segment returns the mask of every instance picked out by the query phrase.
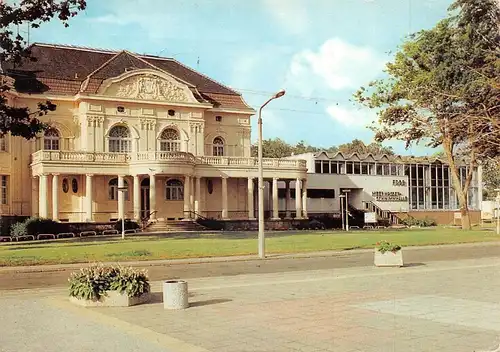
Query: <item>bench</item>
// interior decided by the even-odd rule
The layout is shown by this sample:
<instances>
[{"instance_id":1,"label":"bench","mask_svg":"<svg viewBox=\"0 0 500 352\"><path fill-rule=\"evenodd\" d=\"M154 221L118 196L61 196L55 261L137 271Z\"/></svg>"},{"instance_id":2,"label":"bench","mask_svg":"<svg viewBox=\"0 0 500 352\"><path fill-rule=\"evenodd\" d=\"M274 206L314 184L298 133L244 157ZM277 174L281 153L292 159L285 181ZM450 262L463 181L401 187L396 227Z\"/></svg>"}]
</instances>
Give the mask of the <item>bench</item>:
<instances>
[{"instance_id":1,"label":"bench","mask_svg":"<svg viewBox=\"0 0 500 352\"><path fill-rule=\"evenodd\" d=\"M127 229L129 230L125 230L124 233L134 233L138 232L134 229Z\"/></svg>"},{"instance_id":2,"label":"bench","mask_svg":"<svg viewBox=\"0 0 500 352\"><path fill-rule=\"evenodd\" d=\"M109 235L118 234L118 231L116 230L103 230L102 233L102 235Z\"/></svg>"},{"instance_id":3,"label":"bench","mask_svg":"<svg viewBox=\"0 0 500 352\"><path fill-rule=\"evenodd\" d=\"M0 242L11 242L12 240L13 239L9 236L0 236Z\"/></svg>"},{"instance_id":4,"label":"bench","mask_svg":"<svg viewBox=\"0 0 500 352\"><path fill-rule=\"evenodd\" d=\"M57 234L56 238L66 238L75 237L75 234L71 232L67 232L69 233L61 233Z\"/></svg>"},{"instance_id":5,"label":"bench","mask_svg":"<svg viewBox=\"0 0 500 352\"><path fill-rule=\"evenodd\" d=\"M360 227L358 226L350 226L349 229L360 229Z\"/></svg>"},{"instance_id":6,"label":"bench","mask_svg":"<svg viewBox=\"0 0 500 352\"><path fill-rule=\"evenodd\" d=\"M54 239L57 237L53 234L38 234L37 236L37 240L39 240L43 238L48 239Z\"/></svg>"},{"instance_id":7,"label":"bench","mask_svg":"<svg viewBox=\"0 0 500 352\"><path fill-rule=\"evenodd\" d=\"M82 231L84 232L80 232L79 236L82 237L96 236L96 231Z\"/></svg>"},{"instance_id":8,"label":"bench","mask_svg":"<svg viewBox=\"0 0 500 352\"><path fill-rule=\"evenodd\" d=\"M374 227L370 225L367 225L363 226L363 229L374 229Z\"/></svg>"}]
</instances>

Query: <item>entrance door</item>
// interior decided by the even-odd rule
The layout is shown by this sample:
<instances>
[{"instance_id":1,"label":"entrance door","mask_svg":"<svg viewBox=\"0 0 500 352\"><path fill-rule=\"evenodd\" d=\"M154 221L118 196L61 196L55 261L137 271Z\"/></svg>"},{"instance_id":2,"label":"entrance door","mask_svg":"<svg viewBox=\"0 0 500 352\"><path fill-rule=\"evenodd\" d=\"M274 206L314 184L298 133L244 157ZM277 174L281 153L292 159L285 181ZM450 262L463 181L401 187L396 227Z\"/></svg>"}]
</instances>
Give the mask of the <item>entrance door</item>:
<instances>
[{"instance_id":1,"label":"entrance door","mask_svg":"<svg viewBox=\"0 0 500 352\"><path fill-rule=\"evenodd\" d=\"M150 204L150 194L149 179L143 179L141 183L141 218L143 219L147 217L149 218Z\"/></svg>"}]
</instances>

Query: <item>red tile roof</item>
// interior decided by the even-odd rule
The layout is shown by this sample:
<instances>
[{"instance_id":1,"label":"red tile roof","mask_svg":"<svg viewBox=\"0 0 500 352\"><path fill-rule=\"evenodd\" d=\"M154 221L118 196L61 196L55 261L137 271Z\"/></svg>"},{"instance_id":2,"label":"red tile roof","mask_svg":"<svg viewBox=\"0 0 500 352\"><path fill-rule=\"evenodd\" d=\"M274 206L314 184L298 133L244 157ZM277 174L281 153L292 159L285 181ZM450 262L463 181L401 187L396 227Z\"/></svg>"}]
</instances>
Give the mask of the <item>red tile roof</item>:
<instances>
[{"instance_id":1,"label":"red tile roof","mask_svg":"<svg viewBox=\"0 0 500 352\"><path fill-rule=\"evenodd\" d=\"M128 69L154 69L161 70L193 86L192 90L195 96L199 101L212 103L214 107L240 109L249 109L239 93L206 76L195 71L173 59L168 58L140 55L122 51L121 52L68 46L41 44L32 44L31 49L31 54L37 61L25 60L16 68L10 62L3 65L7 73L16 79L16 91L34 94L50 92L55 94L76 95L82 87L85 93L95 94L104 80L109 78L118 76Z\"/></svg>"}]
</instances>

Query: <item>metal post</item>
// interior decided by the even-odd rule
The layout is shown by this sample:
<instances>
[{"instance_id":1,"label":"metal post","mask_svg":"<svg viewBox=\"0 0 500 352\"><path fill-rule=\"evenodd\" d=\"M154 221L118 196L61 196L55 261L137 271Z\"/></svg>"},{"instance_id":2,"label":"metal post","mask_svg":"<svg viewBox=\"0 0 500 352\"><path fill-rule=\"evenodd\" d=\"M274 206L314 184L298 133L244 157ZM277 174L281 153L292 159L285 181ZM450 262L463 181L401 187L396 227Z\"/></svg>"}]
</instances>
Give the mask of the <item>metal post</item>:
<instances>
[{"instance_id":1,"label":"metal post","mask_svg":"<svg viewBox=\"0 0 500 352\"><path fill-rule=\"evenodd\" d=\"M344 195L340 195L340 207L341 213L342 225L342 229L345 229L344 220Z\"/></svg>"},{"instance_id":2,"label":"metal post","mask_svg":"<svg viewBox=\"0 0 500 352\"><path fill-rule=\"evenodd\" d=\"M496 192L497 190L496 203L496 234L499 235L500 235L500 189L495 189Z\"/></svg>"},{"instance_id":3,"label":"metal post","mask_svg":"<svg viewBox=\"0 0 500 352\"><path fill-rule=\"evenodd\" d=\"M122 218L122 239L125 239L125 235L124 222L124 215Z\"/></svg>"},{"instance_id":4,"label":"metal post","mask_svg":"<svg viewBox=\"0 0 500 352\"><path fill-rule=\"evenodd\" d=\"M262 106L259 110L258 123L258 252L259 258L265 258L265 245L264 222L264 210L263 177L263 166L262 127L262 120L261 116Z\"/></svg>"},{"instance_id":5,"label":"metal post","mask_svg":"<svg viewBox=\"0 0 500 352\"><path fill-rule=\"evenodd\" d=\"M346 231L349 231L349 225L348 216L349 218L348 209L348 194L346 191L345 196L345 201L346 217Z\"/></svg>"},{"instance_id":6,"label":"metal post","mask_svg":"<svg viewBox=\"0 0 500 352\"><path fill-rule=\"evenodd\" d=\"M125 213L125 209L123 209L123 215L121 221L122 227L121 236L122 234L122 239L125 239L125 232L124 223ZM118 187L117 191L118 190L122 195L121 200L124 204L124 199L125 195L124 192L127 191L128 188L123 186L122 187Z\"/></svg>"},{"instance_id":7,"label":"metal post","mask_svg":"<svg viewBox=\"0 0 500 352\"><path fill-rule=\"evenodd\" d=\"M274 99L281 98L285 93L284 89L269 99L260 107L258 115L258 252L259 258L265 258L265 245L264 222L264 195L263 166L262 133L262 118L261 116L262 110L268 103Z\"/></svg>"}]
</instances>

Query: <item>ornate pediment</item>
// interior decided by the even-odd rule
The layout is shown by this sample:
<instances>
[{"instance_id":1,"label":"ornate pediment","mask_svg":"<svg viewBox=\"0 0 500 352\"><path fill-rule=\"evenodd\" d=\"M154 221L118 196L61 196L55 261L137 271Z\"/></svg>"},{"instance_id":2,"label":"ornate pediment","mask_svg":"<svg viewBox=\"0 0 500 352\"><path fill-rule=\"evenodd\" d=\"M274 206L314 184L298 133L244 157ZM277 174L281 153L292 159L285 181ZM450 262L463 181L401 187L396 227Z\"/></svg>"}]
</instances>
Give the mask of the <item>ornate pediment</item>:
<instances>
[{"instance_id":1,"label":"ornate pediment","mask_svg":"<svg viewBox=\"0 0 500 352\"><path fill-rule=\"evenodd\" d=\"M185 103L198 103L187 86L166 75L161 75L153 73L146 73L138 74L136 70L132 73L128 73L119 77L105 81L98 93L103 95L142 100L148 100L163 101Z\"/></svg>"}]
</instances>

